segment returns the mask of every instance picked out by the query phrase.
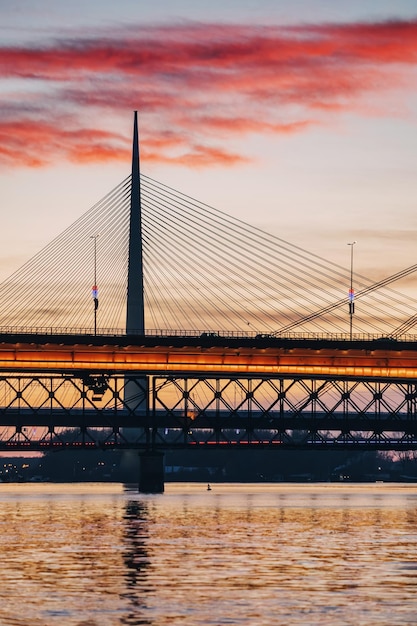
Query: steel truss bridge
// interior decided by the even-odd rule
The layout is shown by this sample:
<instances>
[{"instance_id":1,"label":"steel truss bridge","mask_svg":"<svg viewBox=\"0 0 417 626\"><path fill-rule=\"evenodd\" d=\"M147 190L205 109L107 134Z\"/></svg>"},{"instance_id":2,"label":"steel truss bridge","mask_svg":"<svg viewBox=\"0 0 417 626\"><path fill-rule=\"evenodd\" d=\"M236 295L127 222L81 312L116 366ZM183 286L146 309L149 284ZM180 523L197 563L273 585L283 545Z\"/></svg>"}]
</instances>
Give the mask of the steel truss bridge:
<instances>
[{"instance_id":1,"label":"steel truss bridge","mask_svg":"<svg viewBox=\"0 0 417 626\"><path fill-rule=\"evenodd\" d=\"M0 451L40 451L82 448L154 450L214 448L408 450L417 448L417 347L414 342L396 342L386 339L350 340L265 338L228 336L134 335L15 335L8 333L0 336ZM135 396L126 400L126 388L133 383L136 389Z\"/></svg>"}]
</instances>

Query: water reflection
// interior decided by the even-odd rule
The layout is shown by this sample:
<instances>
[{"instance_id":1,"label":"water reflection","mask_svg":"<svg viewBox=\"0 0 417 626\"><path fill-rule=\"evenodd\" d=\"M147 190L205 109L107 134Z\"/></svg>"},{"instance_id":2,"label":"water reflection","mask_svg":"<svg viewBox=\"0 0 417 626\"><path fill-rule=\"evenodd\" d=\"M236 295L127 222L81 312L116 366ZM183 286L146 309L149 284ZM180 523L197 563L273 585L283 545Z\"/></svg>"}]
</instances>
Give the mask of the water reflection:
<instances>
[{"instance_id":1,"label":"water reflection","mask_svg":"<svg viewBox=\"0 0 417 626\"><path fill-rule=\"evenodd\" d=\"M127 615L121 618L120 624L136 625L153 624L143 615L147 608L146 595L150 590L147 583L147 571L151 565L147 547L149 538L148 517L148 507L144 502L129 500L126 504L126 509L123 517L124 525L124 552L125 576L127 591L121 594L121 598L128 601L131 606Z\"/></svg>"},{"instance_id":2,"label":"water reflection","mask_svg":"<svg viewBox=\"0 0 417 626\"><path fill-rule=\"evenodd\" d=\"M267 625L272 624L413 624L417 613L417 488L411 487L288 485L214 485L210 493L204 485L168 485L164 495L145 496L123 490L120 485L77 485L10 486L0 485L0 571L2 585L1 626L69 626L166 625L197 626L201 624Z\"/></svg>"},{"instance_id":3,"label":"water reflection","mask_svg":"<svg viewBox=\"0 0 417 626\"><path fill-rule=\"evenodd\" d=\"M147 511L148 553L151 563L147 586L153 590L148 599L148 611L166 616L160 622L185 624L206 623L222 624L227 616L230 623L280 623L331 624L356 614L348 624L359 620L363 611L373 619L383 621L386 607L399 606L406 621L417 607L409 581L403 589L401 602L394 592L399 583L396 561L400 547L397 534L402 534L410 522L414 524L416 512L410 517L406 500L400 494L365 492L362 488L356 492L317 492L286 489L283 493L276 486L263 493L244 493L245 487L238 491L216 486L216 494L208 496L197 491L168 495L167 499L153 501L153 509ZM408 563L413 565L416 554L416 535L407 539ZM392 569L392 596L387 603L387 573ZM380 598L383 587L385 600Z\"/></svg>"}]
</instances>

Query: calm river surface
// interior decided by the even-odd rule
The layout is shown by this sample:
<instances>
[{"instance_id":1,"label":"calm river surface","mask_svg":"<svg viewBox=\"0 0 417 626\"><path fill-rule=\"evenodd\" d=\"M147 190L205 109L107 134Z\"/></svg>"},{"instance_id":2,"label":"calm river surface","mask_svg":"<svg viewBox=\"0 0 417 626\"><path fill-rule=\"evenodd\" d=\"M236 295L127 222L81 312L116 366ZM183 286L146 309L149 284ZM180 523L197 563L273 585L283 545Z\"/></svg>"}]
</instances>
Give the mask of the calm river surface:
<instances>
[{"instance_id":1,"label":"calm river surface","mask_svg":"<svg viewBox=\"0 0 417 626\"><path fill-rule=\"evenodd\" d=\"M226 625L374 625L417 624L417 485L291 484L213 484L210 492L205 484L167 484L164 495L143 495L118 484L0 484L0 626L75 625L79 626L138 625L169 626Z\"/></svg>"}]
</instances>

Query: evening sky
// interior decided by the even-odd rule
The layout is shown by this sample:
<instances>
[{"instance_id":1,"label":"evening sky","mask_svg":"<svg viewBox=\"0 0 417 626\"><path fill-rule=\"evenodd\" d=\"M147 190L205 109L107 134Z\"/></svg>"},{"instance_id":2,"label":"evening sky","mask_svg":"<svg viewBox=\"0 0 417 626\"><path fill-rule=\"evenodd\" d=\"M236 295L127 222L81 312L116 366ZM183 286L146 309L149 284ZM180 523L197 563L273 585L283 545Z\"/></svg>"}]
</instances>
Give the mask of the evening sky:
<instances>
[{"instance_id":1,"label":"evening sky","mask_svg":"<svg viewBox=\"0 0 417 626\"><path fill-rule=\"evenodd\" d=\"M133 110L139 110L142 172L183 192L342 265L348 266L350 250L346 244L357 239L355 265L360 273L375 280L416 263L417 193L417 3L413 0L285 0L161 1L107 0L0 0L0 185L1 215L0 278L8 275L52 239L129 174Z\"/></svg>"}]
</instances>

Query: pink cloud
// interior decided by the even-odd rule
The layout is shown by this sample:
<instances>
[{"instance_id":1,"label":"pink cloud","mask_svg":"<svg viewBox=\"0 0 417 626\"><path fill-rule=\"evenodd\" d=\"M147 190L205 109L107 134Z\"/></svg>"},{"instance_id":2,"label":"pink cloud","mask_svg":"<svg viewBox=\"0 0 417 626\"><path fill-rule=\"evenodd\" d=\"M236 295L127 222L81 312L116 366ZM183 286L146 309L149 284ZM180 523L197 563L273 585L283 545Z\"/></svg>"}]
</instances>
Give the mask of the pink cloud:
<instances>
[{"instance_id":1,"label":"pink cloud","mask_svg":"<svg viewBox=\"0 0 417 626\"><path fill-rule=\"evenodd\" d=\"M329 123L329 118L345 110L372 110L365 102L367 97L377 97L399 88L412 89L405 79L417 64L417 20L401 22L305 25L291 28L206 24L148 28L145 32L131 28L113 37L94 39L76 38L39 47L0 47L0 102L5 115L0 130L0 163L11 166L42 166L58 159L80 162L128 159L130 140L104 127L103 117L114 120L134 109L140 109L142 146L151 160L200 167L241 163L249 159L248 155L238 155L227 148L225 137L270 133L285 134L305 131L314 124ZM14 91L7 92L11 83Z\"/></svg>"},{"instance_id":2,"label":"pink cloud","mask_svg":"<svg viewBox=\"0 0 417 626\"><path fill-rule=\"evenodd\" d=\"M98 129L62 129L55 123L36 122L25 119L17 122L0 123L0 159L6 164L34 167L46 166L58 158L81 162L91 161L96 162L123 159L128 159L130 151L128 143L125 139ZM125 149L116 146L116 142L125 141ZM28 146L34 148L28 150Z\"/></svg>"},{"instance_id":3,"label":"pink cloud","mask_svg":"<svg viewBox=\"0 0 417 626\"><path fill-rule=\"evenodd\" d=\"M173 157L165 156L161 153L151 152L145 149L141 153L143 161L147 163L154 163L174 165L181 165L195 169L199 169L210 166L214 167L222 165L225 166L231 166L244 163L250 161L239 155L217 149L198 146L191 149L187 152L178 156Z\"/></svg>"}]
</instances>

